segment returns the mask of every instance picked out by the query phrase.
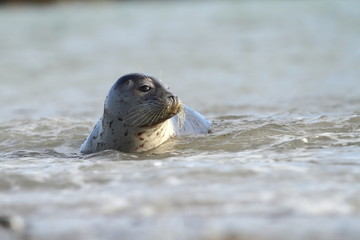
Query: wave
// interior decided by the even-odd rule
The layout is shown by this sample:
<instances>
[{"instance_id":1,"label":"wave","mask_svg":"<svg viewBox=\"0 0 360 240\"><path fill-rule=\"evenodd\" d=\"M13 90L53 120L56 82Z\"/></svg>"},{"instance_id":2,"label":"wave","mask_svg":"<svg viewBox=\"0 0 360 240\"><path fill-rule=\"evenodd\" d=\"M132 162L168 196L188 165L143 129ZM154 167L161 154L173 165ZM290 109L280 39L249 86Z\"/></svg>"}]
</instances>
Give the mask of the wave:
<instances>
[{"instance_id":1,"label":"wave","mask_svg":"<svg viewBox=\"0 0 360 240\"><path fill-rule=\"evenodd\" d=\"M360 147L360 115L356 113L345 116L333 116L319 115L303 116L287 114L281 115L258 116L254 115L234 116L221 116L213 119L212 132L208 135L187 136L175 138L166 143L158 149L142 155L125 155L121 156L130 159L139 159L148 157L153 154L158 155L164 154L165 157L182 155L189 156L205 152L211 153L220 152L233 152L250 151L257 152L266 151L285 152L298 150L346 147ZM51 157L64 158L81 157L78 150L82 142L91 130L93 123L76 119L53 119L43 118L36 120L18 120L0 123L1 134L0 139L0 156L4 158L39 157Z\"/></svg>"}]
</instances>

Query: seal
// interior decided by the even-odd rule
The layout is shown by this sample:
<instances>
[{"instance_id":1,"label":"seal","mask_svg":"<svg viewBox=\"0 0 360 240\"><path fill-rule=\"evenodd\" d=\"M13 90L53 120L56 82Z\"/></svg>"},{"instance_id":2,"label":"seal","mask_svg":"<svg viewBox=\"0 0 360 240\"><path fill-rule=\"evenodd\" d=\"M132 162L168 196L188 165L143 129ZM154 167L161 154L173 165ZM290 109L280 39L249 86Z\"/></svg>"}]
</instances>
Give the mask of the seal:
<instances>
[{"instance_id":1,"label":"seal","mask_svg":"<svg viewBox=\"0 0 360 240\"><path fill-rule=\"evenodd\" d=\"M157 147L169 139L177 135L198 134L204 134L208 133L212 123L199 113L184 105L177 96L175 96L163 82L152 76L138 73L132 73L120 77L111 88L105 100L103 115L97 123L94 128L80 148L81 153L88 154L110 149L126 152L142 152L150 150Z\"/></svg>"}]
</instances>

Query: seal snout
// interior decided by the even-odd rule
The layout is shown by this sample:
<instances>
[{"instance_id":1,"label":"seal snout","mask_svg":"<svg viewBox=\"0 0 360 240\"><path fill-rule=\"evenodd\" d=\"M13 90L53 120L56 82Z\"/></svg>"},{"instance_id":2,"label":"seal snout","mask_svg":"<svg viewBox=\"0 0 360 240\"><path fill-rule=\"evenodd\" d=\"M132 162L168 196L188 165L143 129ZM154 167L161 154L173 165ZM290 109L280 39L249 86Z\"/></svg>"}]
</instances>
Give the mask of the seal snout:
<instances>
[{"instance_id":1,"label":"seal snout","mask_svg":"<svg viewBox=\"0 0 360 240\"><path fill-rule=\"evenodd\" d=\"M169 104L168 109L168 113L172 115L176 115L177 114L181 111L182 107L182 104L180 100L177 96L171 95L167 96Z\"/></svg>"}]
</instances>

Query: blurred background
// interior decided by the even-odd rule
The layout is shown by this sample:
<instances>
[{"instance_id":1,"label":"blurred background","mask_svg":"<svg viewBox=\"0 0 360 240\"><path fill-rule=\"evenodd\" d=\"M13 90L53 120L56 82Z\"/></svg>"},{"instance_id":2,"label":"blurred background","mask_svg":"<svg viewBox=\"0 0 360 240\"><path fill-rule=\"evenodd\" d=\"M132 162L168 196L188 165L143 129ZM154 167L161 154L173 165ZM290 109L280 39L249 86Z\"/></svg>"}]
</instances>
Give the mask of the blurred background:
<instances>
[{"instance_id":1,"label":"blurred background","mask_svg":"<svg viewBox=\"0 0 360 240\"><path fill-rule=\"evenodd\" d=\"M43 4L61 2L96 2L113 1L132 1L130 0L0 0L0 3L17 4L25 3L34 4ZM138 0L134 0L136 1Z\"/></svg>"},{"instance_id":2,"label":"blurred background","mask_svg":"<svg viewBox=\"0 0 360 240\"><path fill-rule=\"evenodd\" d=\"M316 106L326 109L340 103L358 99L359 53L359 42L360 33L357 1L320 1L102 1L98 3L85 1L68 1L42 5L4 4L0 7L1 53L0 63L1 95L5 100L0 105L3 118L53 116L92 117L99 116L107 90L118 77L129 72L144 72L160 77L188 104L210 115L233 114L267 111L286 111L290 108L305 107L304 111Z\"/></svg>"},{"instance_id":3,"label":"blurred background","mask_svg":"<svg viewBox=\"0 0 360 240\"><path fill-rule=\"evenodd\" d=\"M118 239L121 235L126 239L317 239L358 239L360 234L359 172L360 92L360 0L325 0L303 1L286 0L242 1L8 1L0 6L0 215L19 215L29 227L21 232L29 235L19 238L5 238L9 232L0 227L0 239ZM77 152L81 144L103 112L103 104L108 90L119 77L130 72L142 72L160 77L181 100L213 121L213 131L210 135L181 137L169 141L164 154L126 154L113 151L83 157Z\"/></svg>"}]
</instances>

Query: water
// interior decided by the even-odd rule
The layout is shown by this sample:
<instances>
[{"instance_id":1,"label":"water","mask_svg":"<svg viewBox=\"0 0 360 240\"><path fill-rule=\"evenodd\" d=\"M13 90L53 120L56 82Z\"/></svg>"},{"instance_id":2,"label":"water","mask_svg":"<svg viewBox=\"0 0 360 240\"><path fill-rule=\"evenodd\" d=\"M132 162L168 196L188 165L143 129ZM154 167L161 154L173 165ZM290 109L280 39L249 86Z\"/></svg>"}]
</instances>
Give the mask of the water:
<instances>
[{"instance_id":1,"label":"water","mask_svg":"<svg viewBox=\"0 0 360 240\"><path fill-rule=\"evenodd\" d=\"M360 234L360 110L360 28L359 1L223 1L219 2L122 3L53 5L42 7L13 7L0 9L0 68L1 90L0 99L0 216L11 216L10 227L0 227L0 239L289 239L357 239ZM102 113L102 106L108 89L120 75L140 71L161 77L184 102L213 121L212 133L204 136L190 136L173 139L151 153L131 154L109 151L84 156L79 154L79 147Z\"/></svg>"}]
</instances>

